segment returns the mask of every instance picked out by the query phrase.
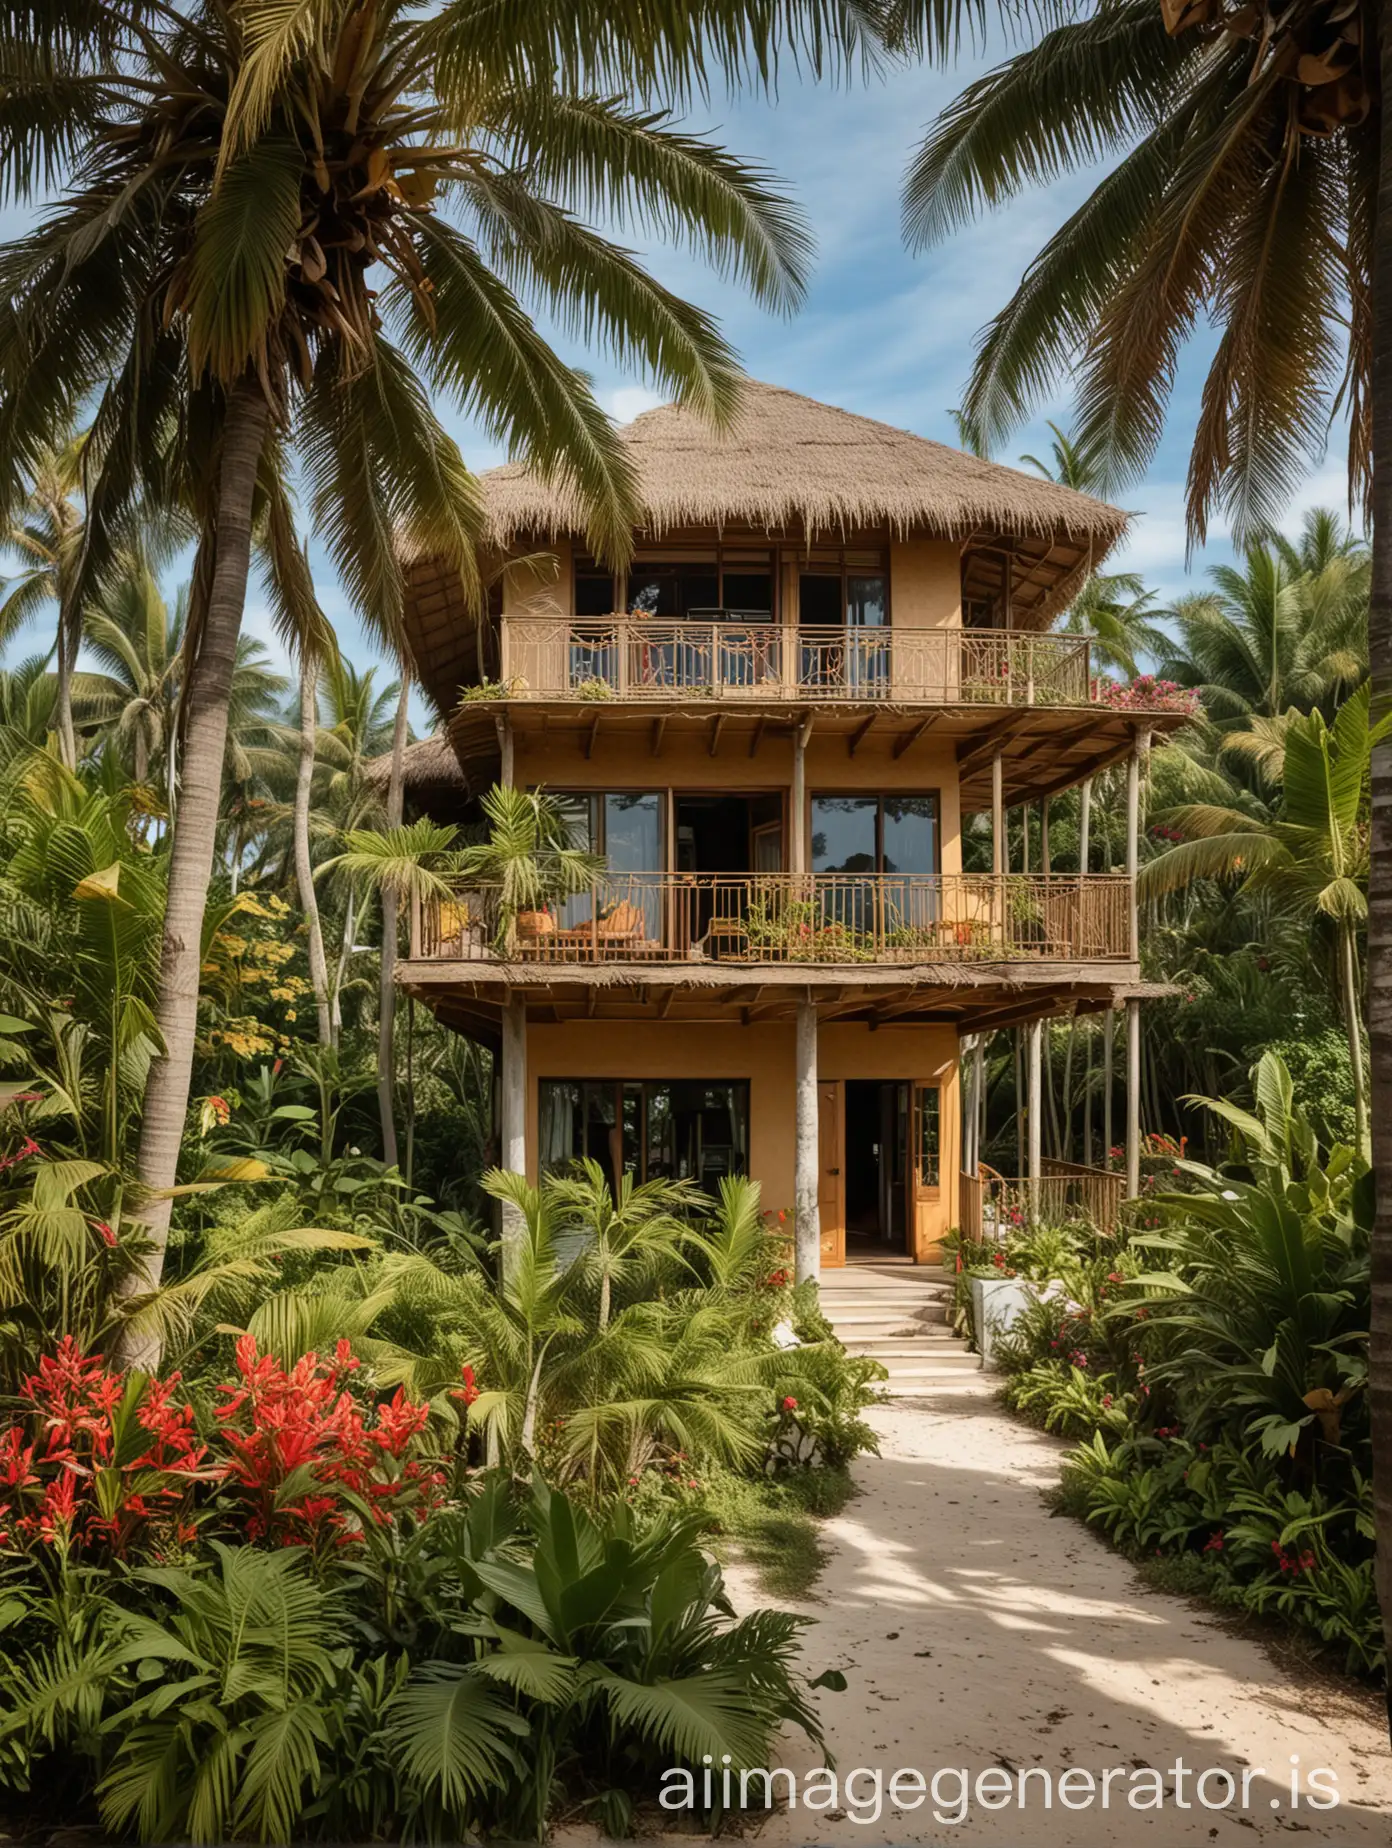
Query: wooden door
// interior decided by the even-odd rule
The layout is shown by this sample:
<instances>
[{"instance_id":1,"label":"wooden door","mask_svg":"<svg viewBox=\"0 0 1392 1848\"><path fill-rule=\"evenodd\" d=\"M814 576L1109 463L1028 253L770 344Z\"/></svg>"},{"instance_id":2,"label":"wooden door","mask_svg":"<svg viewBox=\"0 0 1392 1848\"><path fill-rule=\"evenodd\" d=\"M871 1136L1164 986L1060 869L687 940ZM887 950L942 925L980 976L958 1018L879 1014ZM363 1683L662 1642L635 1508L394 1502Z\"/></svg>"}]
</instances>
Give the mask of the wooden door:
<instances>
[{"instance_id":1,"label":"wooden door","mask_svg":"<svg viewBox=\"0 0 1392 1848\"><path fill-rule=\"evenodd\" d=\"M946 1198L942 1183L942 1090L936 1085L915 1085L913 1089L909 1149L909 1197L913 1237L911 1251L918 1263L941 1262L941 1243L946 1227L944 1215Z\"/></svg>"},{"instance_id":2,"label":"wooden door","mask_svg":"<svg viewBox=\"0 0 1392 1848\"><path fill-rule=\"evenodd\" d=\"M819 1213L822 1265L841 1266L845 1263L844 1192L843 1175L843 1088L840 1080L819 1083Z\"/></svg>"}]
</instances>

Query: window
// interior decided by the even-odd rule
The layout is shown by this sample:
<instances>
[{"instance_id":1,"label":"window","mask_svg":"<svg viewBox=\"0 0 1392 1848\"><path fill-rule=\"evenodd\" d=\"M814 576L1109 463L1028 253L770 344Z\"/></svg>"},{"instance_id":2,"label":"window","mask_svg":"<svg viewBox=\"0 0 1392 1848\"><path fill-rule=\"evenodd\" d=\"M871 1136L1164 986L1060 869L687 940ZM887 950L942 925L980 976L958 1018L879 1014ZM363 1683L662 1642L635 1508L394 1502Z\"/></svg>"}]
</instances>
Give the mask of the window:
<instances>
[{"instance_id":1,"label":"window","mask_svg":"<svg viewBox=\"0 0 1392 1848\"><path fill-rule=\"evenodd\" d=\"M618 905L637 906L643 915L642 936L650 941L661 936L663 875L666 865L665 791L639 792L557 792L552 796L565 821L571 847L605 856L609 876L600 881L599 901L601 917ZM560 908L562 928L568 929L591 922L593 909L591 894L584 892L567 899Z\"/></svg>"},{"instance_id":2,"label":"window","mask_svg":"<svg viewBox=\"0 0 1392 1848\"><path fill-rule=\"evenodd\" d=\"M918 1187L937 1188L940 1184L940 1135L941 1125L940 1090L935 1087L918 1087L915 1091L914 1107L916 1123L915 1160L915 1176Z\"/></svg>"},{"instance_id":3,"label":"window","mask_svg":"<svg viewBox=\"0 0 1392 1848\"><path fill-rule=\"evenodd\" d=\"M573 610L576 617L604 617L615 613L615 582L612 575L594 566L578 563L576 568Z\"/></svg>"},{"instance_id":4,"label":"window","mask_svg":"<svg viewBox=\"0 0 1392 1848\"><path fill-rule=\"evenodd\" d=\"M539 1163L542 1173L558 1171L585 1155L599 1162L615 1186L621 1173L633 1173L639 1179L688 1179L713 1192L723 1176L746 1173L748 1153L749 1086L747 1081L691 1080L598 1080L542 1079L539 1086Z\"/></svg>"},{"instance_id":5,"label":"window","mask_svg":"<svg viewBox=\"0 0 1392 1848\"><path fill-rule=\"evenodd\" d=\"M811 806L813 871L831 873L877 873L930 877L938 872L938 797L931 794L908 796L813 796Z\"/></svg>"},{"instance_id":6,"label":"window","mask_svg":"<svg viewBox=\"0 0 1392 1848\"><path fill-rule=\"evenodd\" d=\"M801 647L801 677L805 685L844 687L861 694L884 694L889 686L889 641L884 632L889 620L888 577L882 553L845 549L812 555L799 575L799 626L834 630L836 635L804 637Z\"/></svg>"}]
</instances>

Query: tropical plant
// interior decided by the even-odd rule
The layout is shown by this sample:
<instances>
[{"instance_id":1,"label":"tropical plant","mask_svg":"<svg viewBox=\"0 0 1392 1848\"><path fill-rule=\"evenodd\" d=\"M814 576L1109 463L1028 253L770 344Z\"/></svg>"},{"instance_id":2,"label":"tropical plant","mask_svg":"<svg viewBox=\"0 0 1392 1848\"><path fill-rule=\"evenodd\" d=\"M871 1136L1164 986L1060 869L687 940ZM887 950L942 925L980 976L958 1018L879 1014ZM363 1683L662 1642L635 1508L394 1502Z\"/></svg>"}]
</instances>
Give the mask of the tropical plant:
<instances>
[{"instance_id":1,"label":"tropical plant","mask_svg":"<svg viewBox=\"0 0 1392 1848\"><path fill-rule=\"evenodd\" d=\"M0 252L6 306L0 350L0 505L14 508L36 450L68 429L76 407L93 397L83 550L67 596L83 605L111 558L116 524L141 491L183 508L200 535L190 606L183 794L171 857L159 1020L163 1051L148 1082L140 1166L149 1201L149 1285L161 1266L194 1052L200 924L215 843L230 682L257 523L267 531L281 616L308 630L314 610L284 488L294 456L336 568L367 620L397 645L406 552L429 550L477 588L478 490L424 395L427 381L478 414L545 477L573 487L593 547L617 564L630 547L635 508L630 464L585 381L541 339L513 287L593 330L717 423L735 408L738 370L710 320L657 285L626 251L582 223L570 206L664 224L777 308L797 300L807 243L799 221L758 172L648 110L612 100L627 84L698 78L708 56L738 64L768 54L786 25L745 5L704 8L696 25L620 7L597 37L585 31L583 69L564 50L579 22L565 6L517 16L506 29L469 0L443 12L357 0L292 22L262 0L147 19L143 8L68 0L51 10L17 7L0 19L0 72L26 96L26 158L8 162L11 189L30 199L59 171L73 178L41 224ZM821 8L792 28L822 62Z\"/></svg>"},{"instance_id":2,"label":"tropical plant","mask_svg":"<svg viewBox=\"0 0 1392 1848\"><path fill-rule=\"evenodd\" d=\"M1370 723L1370 691L1366 684L1344 701L1331 728L1318 711L1289 718L1284 731L1279 819L1262 819L1234 810L1199 804L1182 805L1161 818L1187 838L1146 865L1139 886L1145 896L1162 894L1199 877L1240 877L1245 891L1269 896L1277 907L1314 920L1329 919L1337 933L1341 1000L1354 1084L1357 1138L1361 1148L1367 1137L1358 931L1368 917L1368 789L1372 751L1392 729L1392 714Z\"/></svg>"},{"instance_id":3,"label":"tropical plant","mask_svg":"<svg viewBox=\"0 0 1392 1848\"><path fill-rule=\"evenodd\" d=\"M493 889L496 895L496 942L500 951L512 945L519 917L528 912L539 912L593 885L606 869L603 857L572 846L562 808L541 789L529 791L497 784L482 797L481 807L489 828L487 839L463 849L457 862L460 876Z\"/></svg>"}]
</instances>

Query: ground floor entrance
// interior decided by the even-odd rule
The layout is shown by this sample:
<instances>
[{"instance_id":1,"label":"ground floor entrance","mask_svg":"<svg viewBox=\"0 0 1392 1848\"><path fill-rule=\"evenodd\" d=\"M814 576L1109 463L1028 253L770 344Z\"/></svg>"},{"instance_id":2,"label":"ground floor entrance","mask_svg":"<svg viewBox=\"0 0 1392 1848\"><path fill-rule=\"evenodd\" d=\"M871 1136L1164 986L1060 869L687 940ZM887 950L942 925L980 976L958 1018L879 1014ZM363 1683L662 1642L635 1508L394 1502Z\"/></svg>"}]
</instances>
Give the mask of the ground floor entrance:
<instances>
[{"instance_id":1,"label":"ground floor entrance","mask_svg":"<svg viewBox=\"0 0 1392 1848\"><path fill-rule=\"evenodd\" d=\"M612 1177L687 1179L714 1194L723 1176L744 1173L759 1182L764 1209L790 1223L794 1205L796 1050L792 1023L753 1020L745 1023L529 1022L527 1029L527 1170L533 1177L589 1155ZM933 1264L957 1212L957 1036L952 1026L932 1024L881 1027L831 1020L817 1034L818 1188L822 1264L829 1267L874 1257L905 1256Z\"/></svg>"},{"instance_id":2,"label":"ground floor entrance","mask_svg":"<svg viewBox=\"0 0 1392 1848\"><path fill-rule=\"evenodd\" d=\"M946 1201L942 1184L942 1085L901 1079L849 1078L819 1083L819 1211L823 1264L831 1266L905 1256L933 1262L940 1256Z\"/></svg>"}]
</instances>

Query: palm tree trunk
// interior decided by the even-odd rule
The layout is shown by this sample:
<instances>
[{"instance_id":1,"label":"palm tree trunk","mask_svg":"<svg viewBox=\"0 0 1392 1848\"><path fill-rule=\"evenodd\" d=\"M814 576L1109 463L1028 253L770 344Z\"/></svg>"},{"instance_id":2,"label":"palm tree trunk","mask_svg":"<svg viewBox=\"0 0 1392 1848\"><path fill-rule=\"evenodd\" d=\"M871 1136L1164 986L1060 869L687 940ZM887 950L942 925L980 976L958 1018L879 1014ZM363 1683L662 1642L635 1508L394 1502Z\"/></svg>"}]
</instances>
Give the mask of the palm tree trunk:
<instances>
[{"instance_id":1,"label":"palm tree trunk","mask_svg":"<svg viewBox=\"0 0 1392 1848\"><path fill-rule=\"evenodd\" d=\"M1376 1180L1376 1217L1372 1245L1372 1308L1369 1391L1373 1450L1373 1487L1377 1533L1376 1578L1388 1655L1392 1661L1392 738L1379 743L1372 757L1372 829L1369 891L1368 972L1372 1084L1372 1149ZM1369 622L1369 657L1374 711L1386 710L1392 698L1392 110L1384 106L1373 255L1372 498L1373 559ZM1392 22L1382 8L1380 53L1383 97L1392 97ZM1389 1728L1392 1724L1392 1677L1388 1677Z\"/></svg>"},{"instance_id":2,"label":"palm tree trunk","mask_svg":"<svg viewBox=\"0 0 1392 1848\"><path fill-rule=\"evenodd\" d=\"M309 973L315 999L319 1044L331 1045L334 1039L326 960L310 852L309 821L317 727L317 660L306 647L301 654L300 693L300 744L293 818L294 859L298 892L307 927Z\"/></svg>"},{"instance_id":3,"label":"palm tree trunk","mask_svg":"<svg viewBox=\"0 0 1392 1848\"><path fill-rule=\"evenodd\" d=\"M1356 1141L1360 1150L1366 1151L1368 1130L1363 1064L1360 988L1354 930L1351 922L1341 921L1339 933L1340 969L1343 1010L1351 1063L1354 1091Z\"/></svg>"},{"instance_id":4,"label":"palm tree trunk","mask_svg":"<svg viewBox=\"0 0 1392 1848\"><path fill-rule=\"evenodd\" d=\"M331 1020L334 1043L338 1044L342 1029L341 996L356 935L362 923L358 914L356 892L350 887L346 903L342 939L330 988Z\"/></svg>"},{"instance_id":5,"label":"palm tree trunk","mask_svg":"<svg viewBox=\"0 0 1392 1848\"><path fill-rule=\"evenodd\" d=\"M206 893L215 855L230 696L251 555L253 496L268 420L268 404L255 377L248 373L231 389L224 414L217 493L215 559L199 646L188 675L184 761L189 773L171 846L157 1016L164 1052L152 1065L146 1088L137 1173L147 1197L140 1211L150 1248L122 1286L123 1297L139 1296L158 1287L162 1273L172 1203L166 1193L175 1183L187 1111L196 1035ZM128 1329L116 1345L121 1361L150 1370L159 1364L159 1337L132 1335Z\"/></svg>"},{"instance_id":6,"label":"palm tree trunk","mask_svg":"<svg viewBox=\"0 0 1392 1848\"><path fill-rule=\"evenodd\" d=\"M395 1075L394 1032L396 999L394 975L397 955L398 903L396 891L383 890L379 998L378 1097L384 1161L388 1167L396 1165L398 1158L395 1116ZM403 667L394 728L385 820L389 829L401 826L404 806L404 754L407 739L410 678Z\"/></svg>"},{"instance_id":7,"label":"palm tree trunk","mask_svg":"<svg viewBox=\"0 0 1392 1848\"><path fill-rule=\"evenodd\" d=\"M76 766L76 742L72 711L72 680L75 669L78 637L74 632L77 626L67 605L68 600L65 594L59 612L56 652L56 690L54 712L54 728L57 733L61 761L71 770Z\"/></svg>"}]
</instances>

